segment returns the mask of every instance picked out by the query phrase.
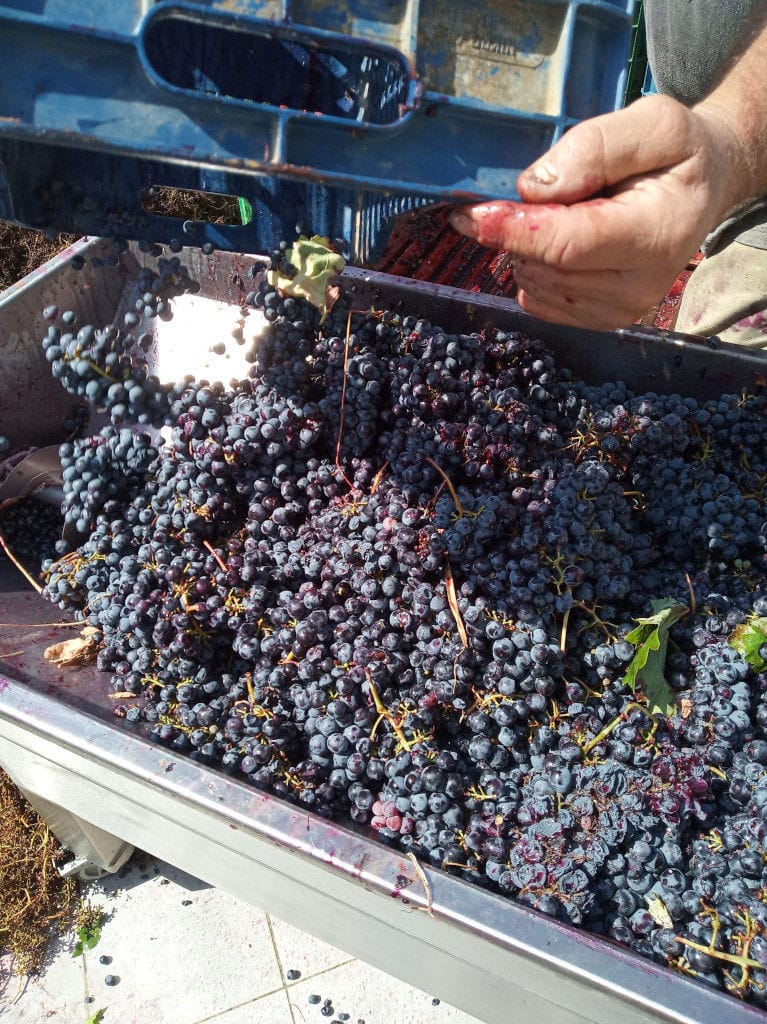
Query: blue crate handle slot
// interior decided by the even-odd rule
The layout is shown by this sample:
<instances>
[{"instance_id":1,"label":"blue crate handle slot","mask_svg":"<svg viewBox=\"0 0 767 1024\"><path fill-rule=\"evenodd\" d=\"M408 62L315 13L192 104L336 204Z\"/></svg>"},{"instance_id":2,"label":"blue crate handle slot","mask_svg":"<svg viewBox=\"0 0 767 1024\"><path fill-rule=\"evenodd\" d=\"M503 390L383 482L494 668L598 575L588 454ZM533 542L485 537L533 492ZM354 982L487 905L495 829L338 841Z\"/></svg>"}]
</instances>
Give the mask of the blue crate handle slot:
<instances>
[{"instance_id":1,"label":"blue crate handle slot","mask_svg":"<svg viewBox=\"0 0 767 1024\"><path fill-rule=\"evenodd\" d=\"M397 126L407 119L419 102L422 89L413 66L401 52L383 44L330 32L255 18L217 13L190 3L166 2L149 11L140 26L136 45L146 72L159 86L201 102L240 106L284 124L290 120L322 118L337 128L372 129Z\"/></svg>"}]
</instances>

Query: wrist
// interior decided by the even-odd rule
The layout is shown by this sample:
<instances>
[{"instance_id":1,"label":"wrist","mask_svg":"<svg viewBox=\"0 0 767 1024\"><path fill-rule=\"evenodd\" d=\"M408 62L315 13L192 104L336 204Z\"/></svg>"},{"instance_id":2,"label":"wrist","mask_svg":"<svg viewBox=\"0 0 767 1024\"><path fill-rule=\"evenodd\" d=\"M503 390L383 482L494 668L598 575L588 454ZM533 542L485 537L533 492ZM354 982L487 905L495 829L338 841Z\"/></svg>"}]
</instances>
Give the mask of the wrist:
<instances>
[{"instance_id":1,"label":"wrist","mask_svg":"<svg viewBox=\"0 0 767 1024\"><path fill-rule=\"evenodd\" d=\"M759 158L747 135L731 115L730 111L712 99L697 104L692 111L699 123L703 156L711 192L710 198L713 223L717 225L763 193L764 189L759 180Z\"/></svg>"}]
</instances>

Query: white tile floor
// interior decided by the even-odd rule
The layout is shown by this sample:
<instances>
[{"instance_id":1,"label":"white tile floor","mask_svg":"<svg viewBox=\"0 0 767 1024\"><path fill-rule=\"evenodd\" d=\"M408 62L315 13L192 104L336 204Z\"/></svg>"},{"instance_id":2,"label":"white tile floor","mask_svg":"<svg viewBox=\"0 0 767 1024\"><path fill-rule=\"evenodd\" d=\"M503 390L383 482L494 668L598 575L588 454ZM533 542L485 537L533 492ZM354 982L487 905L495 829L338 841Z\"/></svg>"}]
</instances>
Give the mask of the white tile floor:
<instances>
[{"instance_id":1,"label":"white tile floor","mask_svg":"<svg viewBox=\"0 0 767 1024\"><path fill-rule=\"evenodd\" d=\"M105 918L99 944L83 957L71 957L72 936L59 943L43 973L24 982L4 975L0 963L0 1015L4 1024L83 1024L102 1008L104 1024L321 1024L342 1021L358 1024L477 1024L475 1019L266 914L170 866L138 852L120 873L88 886L89 899L103 908ZM111 987L104 982L110 973L119 980Z\"/></svg>"}]
</instances>

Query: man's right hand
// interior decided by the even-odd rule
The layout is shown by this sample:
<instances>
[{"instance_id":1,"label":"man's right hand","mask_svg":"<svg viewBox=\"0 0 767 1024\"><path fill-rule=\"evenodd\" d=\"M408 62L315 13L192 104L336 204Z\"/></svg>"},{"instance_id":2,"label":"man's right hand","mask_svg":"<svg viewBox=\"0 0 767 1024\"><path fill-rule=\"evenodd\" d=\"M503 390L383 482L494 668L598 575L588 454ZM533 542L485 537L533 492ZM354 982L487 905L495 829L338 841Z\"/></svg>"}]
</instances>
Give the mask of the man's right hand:
<instances>
[{"instance_id":1,"label":"man's right hand","mask_svg":"<svg viewBox=\"0 0 767 1024\"><path fill-rule=\"evenodd\" d=\"M514 255L520 305L534 316L564 324L609 329L630 324L662 297L707 236L734 204L731 183L733 163L742 159L738 138L716 106L690 109L670 97L648 96L622 110L585 121L571 129L546 155L519 176L518 187L523 203L497 201L458 209L450 216L454 228L488 246L510 251Z\"/></svg>"}]
</instances>

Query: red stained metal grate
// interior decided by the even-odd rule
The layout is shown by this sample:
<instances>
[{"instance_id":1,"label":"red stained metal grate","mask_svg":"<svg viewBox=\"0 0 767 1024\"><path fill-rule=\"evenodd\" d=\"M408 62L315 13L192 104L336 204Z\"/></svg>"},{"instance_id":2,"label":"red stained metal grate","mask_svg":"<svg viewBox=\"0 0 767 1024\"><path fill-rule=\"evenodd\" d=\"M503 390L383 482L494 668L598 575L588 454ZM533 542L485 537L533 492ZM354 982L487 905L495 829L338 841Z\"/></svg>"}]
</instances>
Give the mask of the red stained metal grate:
<instances>
[{"instance_id":1,"label":"red stained metal grate","mask_svg":"<svg viewBox=\"0 0 767 1024\"><path fill-rule=\"evenodd\" d=\"M506 296L512 298L516 296L513 255L508 252L488 249L456 233L446 221L451 208L450 204L437 204L412 211L397 218L383 256L374 269L390 274L462 288L469 291ZM662 301L637 322L667 330L673 329L680 300L687 282L702 256L699 252L679 276Z\"/></svg>"}]
</instances>

